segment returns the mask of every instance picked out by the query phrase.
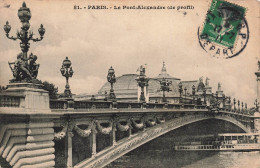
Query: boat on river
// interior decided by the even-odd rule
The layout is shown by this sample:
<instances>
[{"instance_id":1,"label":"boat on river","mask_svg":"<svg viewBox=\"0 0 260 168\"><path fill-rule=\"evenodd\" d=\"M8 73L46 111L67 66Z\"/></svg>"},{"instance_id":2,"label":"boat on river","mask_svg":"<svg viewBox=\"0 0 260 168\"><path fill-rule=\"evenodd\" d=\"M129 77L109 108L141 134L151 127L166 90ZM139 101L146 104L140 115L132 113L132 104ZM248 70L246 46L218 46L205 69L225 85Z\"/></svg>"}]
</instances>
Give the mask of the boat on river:
<instances>
[{"instance_id":1,"label":"boat on river","mask_svg":"<svg viewBox=\"0 0 260 168\"><path fill-rule=\"evenodd\" d=\"M244 152L255 151L260 151L260 147L259 134L252 133L248 134L241 134L235 133L237 134L218 134L218 136L214 139L216 140L207 141L203 141L183 142L175 143L174 148L177 151L205 151L203 150L210 151L240 151Z\"/></svg>"}]
</instances>

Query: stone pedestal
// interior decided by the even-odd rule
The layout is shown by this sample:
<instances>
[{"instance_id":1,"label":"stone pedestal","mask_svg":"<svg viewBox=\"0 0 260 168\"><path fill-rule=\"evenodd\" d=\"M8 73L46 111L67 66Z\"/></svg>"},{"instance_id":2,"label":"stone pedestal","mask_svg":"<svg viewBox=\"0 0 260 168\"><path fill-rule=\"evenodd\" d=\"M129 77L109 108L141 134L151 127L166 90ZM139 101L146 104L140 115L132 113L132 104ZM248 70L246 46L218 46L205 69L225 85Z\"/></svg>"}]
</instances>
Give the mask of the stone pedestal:
<instances>
[{"instance_id":1,"label":"stone pedestal","mask_svg":"<svg viewBox=\"0 0 260 168\"><path fill-rule=\"evenodd\" d=\"M149 96L148 87L146 86L144 86L144 92L145 102L147 102L148 104L149 100ZM138 86L137 97L139 103L140 101L141 91L141 87Z\"/></svg>"},{"instance_id":2,"label":"stone pedestal","mask_svg":"<svg viewBox=\"0 0 260 168\"><path fill-rule=\"evenodd\" d=\"M60 118L60 114L51 112L49 105L49 92L42 89L42 85L29 83L14 83L8 85L8 89L0 93L0 157L8 163L10 167L18 168L19 167L54 167L55 163L54 159L55 157L54 141L54 121Z\"/></svg>"},{"instance_id":3,"label":"stone pedestal","mask_svg":"<svg viewBox=\"0 0 260 168\"><path fill-rule=\"evenodd\" d=\"M48 91L41 89L42 85L29 83L13 83L15 84L10 84L8 85L8 89L1 93L2 96L9 97L18 97L19 104L18 106L19 108L23 108L22 112L44 113L49 112L50 112L49 103L49 95Z\"/></svg>"}]
</instances>

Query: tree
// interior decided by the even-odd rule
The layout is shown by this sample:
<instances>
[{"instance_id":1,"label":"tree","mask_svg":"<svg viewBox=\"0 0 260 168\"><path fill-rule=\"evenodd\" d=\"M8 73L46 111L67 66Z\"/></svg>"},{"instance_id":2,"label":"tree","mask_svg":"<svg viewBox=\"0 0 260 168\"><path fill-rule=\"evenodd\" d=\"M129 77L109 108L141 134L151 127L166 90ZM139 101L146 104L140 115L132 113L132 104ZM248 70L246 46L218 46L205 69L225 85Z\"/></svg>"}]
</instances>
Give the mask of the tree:
<instances>
[{"instance_id":1,"label":"tree","mask_svg":"<svg viewBox=\"0 0 260 168\"><path fill-rule=\"evenodd\" d=\"M58 91L58 87L55 87L55 85L46 81L42 82L43 81L40 81L43 86L43 89L49 92L49 98L52 99L57 99L58 97L58 93L57 95Z\"/></svg>"}]
</instances>

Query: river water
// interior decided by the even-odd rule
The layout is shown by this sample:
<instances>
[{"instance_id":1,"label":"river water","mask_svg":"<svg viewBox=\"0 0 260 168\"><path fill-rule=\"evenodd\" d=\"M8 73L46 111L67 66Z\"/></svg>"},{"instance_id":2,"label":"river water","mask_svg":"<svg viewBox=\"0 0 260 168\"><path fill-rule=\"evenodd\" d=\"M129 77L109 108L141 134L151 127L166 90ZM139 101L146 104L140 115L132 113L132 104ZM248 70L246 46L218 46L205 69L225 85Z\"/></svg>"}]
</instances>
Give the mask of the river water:
<instances>
[{"instance_id":1,"label":"river water","mask_svg":"<svg viewBox=\"0 0 260 168\"><path fill-rule=\"evenodd\" d=\"M105 168L260 168L260 151L250 152L228 152L206 151L174 151L174 146L173 148L175 142L182 142L188 138L192 138L197 135L215 134L222 133L227 133L231 132L236 133L241 133L244 131L239 128L231 123L219 120L207 120L195 123L184 126L159 137L141 146L134 150L111 163Z\"/></svg>"},{"instance_id":2,"label":"river water","mask_svg":"<svg viewBox=\"0 0 260 168\"><path fill-rule=\"evenodd\" d=\"M228 152L194 151L174 151L169 149L167 150L138 150L138 149L118 159L110 164L105 168L260 168L260 151L250 152Z\"/></svg>"}]
</instances>

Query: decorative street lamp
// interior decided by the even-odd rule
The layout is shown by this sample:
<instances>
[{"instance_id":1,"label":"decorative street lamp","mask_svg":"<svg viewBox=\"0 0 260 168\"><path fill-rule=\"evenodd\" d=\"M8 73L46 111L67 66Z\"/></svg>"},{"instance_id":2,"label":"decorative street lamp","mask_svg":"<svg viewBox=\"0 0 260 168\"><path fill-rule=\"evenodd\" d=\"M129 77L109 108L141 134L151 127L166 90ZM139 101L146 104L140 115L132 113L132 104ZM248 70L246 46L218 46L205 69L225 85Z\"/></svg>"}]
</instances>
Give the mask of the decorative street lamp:
<instances>
[{"instance_id":1,"label":"decorative street lamp","mask_svg":"<svg viewBox=\"0 0 260 168\"><path fill-rule=\"evenodd\" d=\"M112 66L111 66L109 70L108 71L107 80L111 85L109 96L109 99L113 101L117 100L116 99L115 93L114 92L113 85L116 81L115 72Z\"/></svg>"},{"instance_id":2,"label":"decorative street lamp","mask_svg":"<svg viewBox=\"0 0 260 168\"><path fill-rule=\"evenodd\" d=\"M179 89L180 99L180 103L182 103L182 94L183 90L182 87L182 83L181 81L178 85Z\"/></svg>"},{"instance_id":3,"label":"decorative street lamp","mask_svg":"<svg viewBox=\"0 0 260 168\"><path fill-rule=\"evenodd\" d=\"M260 111L259 110L259 103L257 99L256 99L254 103L254 104L256 107L256 112Z\"/></svg>"},{"instance_id":4,"label":"decorative street lamp","mask_svg":"<svg viewBox=\"0 0 260 168\"><path fill-rule=\"evenodd\" d=\"M204 88L203 91L204 103L205 106L207 104L206 99L206 88Z\"/></svg>"},{"instance_id":5,"label":"decorative street lamp","mask_svg":"<svg viewBox=\"0 0 260 168\"><path fill-rule=\"evenodd\" d=\"M39 64L34 63L37 59L37 56L32 54L31 54L29 58L27 58L28 52L30 45L29 41L37 42L42 40L45 33L45 29L41 23L39 30L38 28L39 35L40 33L40 38L33 38L34 34L32 31L28 31L30 27L31 12L29 8L28 9L25 2L23 2L22 6L18 11L18 16L22 24L21 30L17 30L16 37L10 36L9 35L10 29L11 31L11 26L8 21L6 23L3 28L5 32L8 39L15 40L20 40L20 46L22 53L17 55L17 61L15 62L9 63L9 65L13 73L14 79L10 81L13 82L30 82L34 79L36 79L38 72ZM19 61L20 66L16 66L12 67L11 65L15 64ZM28 63L29 60L29 65Z\"/></svg>"},{"instance_id":6,"label":"decorative street lamp","mask_svg":"<svg viewBox=\"0 0 260 168\"><path fill-rule=\"evenodd\" d=\"M245 103L245 111L247 114L247 103Z\"/></svg>"},{"instance_id":7,"label":"decorative street lamp","mask_svg":"<svg viewBox=\"0 0 260 168\"><path fill-rule=\"evenodd\" d=\"M169 92L170 91L171 91L170 87L169 87L171 83L172 85L172 81L169 81L164 78L160 81L161 89L162 92L163 90L163 95L162 102L165 102L163 103L167 102L167 100L165 96L165 91Z\"/></svg>"},{"instance_id":8,"label":"decorative street lamp","mask_svg":"<svg viewBox=\"0 0 260 168\"><path fill-rule=\"evenodd\" d=\"M215 93L216 99L216 107L219 108L220 104L218 94L218 92Z\"/></svg>"},{"instance_id":9,"label":"decorative street lamp","mask_svg":"<svg viewBox=\"0 0 260 168\"><path fill-rule=\"evenodd\" d=\"M146 77L145 72L145 68L142 64L139 69L140 70L140 74L137 79L136 79L139 86L140 87L141 87L140 102L145 103L146 99L145 101L144 88L145 86L149 86L148 85L149 78Z\"/></svg>"},{"instance_id":10,"label":"decorative street lamp","mask_svg":"<svg viewBox=\"0 0 260 168\"><path fill-rule=\"evenodd\" d=\"M222 98L223 102L222 103L223 105L223 109L225 109L226 97L224 93L222 96L223 100Z\"/></svg>"},{"instance_id":11,"label":"decorative street lamp","mask_svg":"<svg viewBox=\"0 0 260 168\"><path fill-rule=\"evenodd\" d=\"M233 101L234 107L234 112L236 112L236 105L235 107L236 103L236 99L234 97Z\"/></svg>"},{"instance_id":12,"label":"decorative street lamp","mask_svg":"<svg viewBox=\"0 0 260 168\"><path fill-rule=\"evenodd\" d=\"M242 102L241 104L242 108L241 112L243 113L244 111L243 106L244 108L244 103Z\"/></svg>"},{"instance_id":13,"label":"decorative street lamp","mask_svg":"<svg viewBox=\"0 0 260 168\"><path fill-rule=\"evenodd\" d=\"M31 12L29 8L28 9L25 2L23 2L22 6L18 11L18 16L22 24L21 30L17 32L17 33L16 37L11 36L10 38L9 33L11 29L11 26L7 20L6 25L4 25L4 29L6 33L6 37L10 39L15 40L19 39L21 41L20 44L21 49L23 53L23 58L26 59L27 59L27 53L30 47L30 45L29 41L37 42L42 40L45 33L45 29L41 23L39 30L38 28L39 35L40 33L40 38L33 38L33 34L34 35L32 31L28 31L30 27L30 23L29 22L31 18Z\"/></svg>"},{"instance_id":14,"label":"decorative street lamp","mask_svg":"<svg viewBox=\"0 0 260 168\"><path fill-rule=\"evenodd\" d=\"M186 103L186 98L187 88L185 86L184 91L184 103Z\"/></svg>"},{"instance_id":15,"label":"decorative street lamp","mask_svg":"<svg viewBox=\"0 0 260 168\"><path fill-rule=\"evenodd\" d=\"M195 103L195 92L196 94L195 89L196 89L194 85L192 87L192 91L193 101L192 99L193 103L194 105Z\"/></svg>"},{"instance_id":16,"label":"decorative street lamp","mask_svg":"<svg viewBox=\"0 0 260 168\"><path fill-rule=\"evenodd\" d=\"M228 100L228 106L229 104L228 108L229 106L229 111L231 111L231 97L229 95Z\"/></svg>"},{"instance_id":17,"label":"decorative street lamp","mask_svg":"<svg viewBox=\"0 0 260 168\"><path fill-rule=\"evenodd\" d=\"M228 103L230 106L231 102L231 97L229 95L228 99Z\"/></svg>"},{"instance_id":18,"label":"decorative street lamp","mask_svg":"<svg viewBox=\"0 0 260 168\"><path fill-rule=\"evenodd\" d=\"M240 100L238 100L238 112L240 112Z\"/></svg>"},{"instance_id":19,"label":"decorative street lamp","mask_svg":"<svg viewBox=\"0 0 260 168\"><path fill-rule=\"evenodd\" d=\"M71 98L72 96L72 94L70 88L69 83L68 81L70 77L72 77L74 72L73 71L71 66L71 62L68 58L67 56L65 60L64 60L61 68L60 71L63 77L64 76L66 79L66 84L64 92L64 97L67 98Z\"/></svg>"}]
</instances>

